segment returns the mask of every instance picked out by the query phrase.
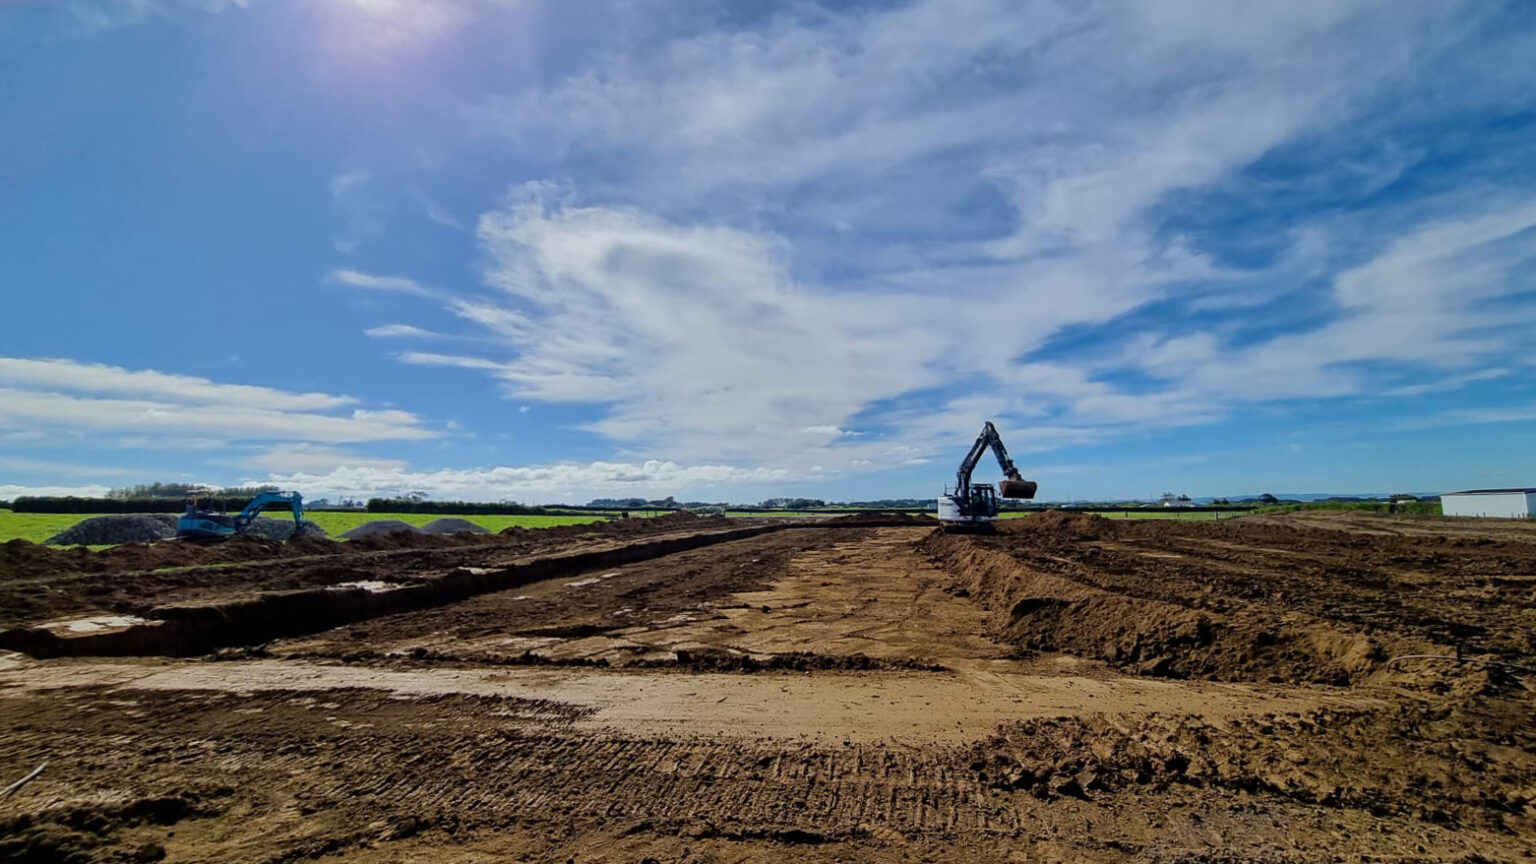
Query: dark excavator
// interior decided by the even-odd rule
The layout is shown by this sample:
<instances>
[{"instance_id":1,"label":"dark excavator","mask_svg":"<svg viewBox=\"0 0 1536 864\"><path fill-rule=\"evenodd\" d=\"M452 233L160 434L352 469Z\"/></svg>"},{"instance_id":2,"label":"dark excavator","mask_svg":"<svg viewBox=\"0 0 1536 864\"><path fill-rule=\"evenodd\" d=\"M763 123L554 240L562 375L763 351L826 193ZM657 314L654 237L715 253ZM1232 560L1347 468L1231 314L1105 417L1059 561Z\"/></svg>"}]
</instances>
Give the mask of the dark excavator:
<instances>
[{"instance_id":1,"label":"dark excavator","mask_svg":"<svg viewBox=\"0 0 1536 864\"><path fill-rule=\"evenodd\" d=\"M999 511L998 497L1013 499L1033 499L1037 490L1037 483L1023 478L1008 455L997 429L991 421L987 421L979 435L959 467L956 484L952 490L946 487L944 494L938 498L938 518L945 529L988 529L996 519ZM1005 477L996 488L991 484L973 484L970 477L984 453L989 448L993 451Z\"/></svg>"}]
</instances>

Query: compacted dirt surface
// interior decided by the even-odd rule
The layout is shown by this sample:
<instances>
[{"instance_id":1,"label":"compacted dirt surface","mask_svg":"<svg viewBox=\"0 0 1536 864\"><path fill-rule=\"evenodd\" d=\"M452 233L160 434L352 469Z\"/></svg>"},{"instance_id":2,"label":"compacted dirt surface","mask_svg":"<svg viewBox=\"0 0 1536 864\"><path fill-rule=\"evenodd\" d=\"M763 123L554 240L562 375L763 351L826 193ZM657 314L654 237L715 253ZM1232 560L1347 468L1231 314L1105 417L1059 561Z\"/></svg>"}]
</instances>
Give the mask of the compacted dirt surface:
<instances>
[{"instance_id":1,"label":"compacted dirt surface","mask_svg":"<svg viewBox=\"0 0 1536 864\"><path fill-rule=\"evenodd\" d=\"M214 603L239 620L242 599L363 583L355 613L342 626L289 627L198 657L0 655L0 785L46 768L0 801L0 860L275 862L723 861L1470 862L1536 858L1536 702L1526 684L1536 661L1536 526L1439 519L1301 515L1204 522L1119 522L1050 512L1006 523L991 535L948 535L917 519L828 521L739 536L714 519L437 542L379 540L367 546L60 553L52 565L26 548L0 555L2 596L36 598L5 623L31 628L57 617L148 614L170 603ZM474 574L473 589L421 594L418 609L367 605L367 595L448 573ZM561 568L560 560L590 564L611 550L615 565Z\"/></svg>"}]
</instances>

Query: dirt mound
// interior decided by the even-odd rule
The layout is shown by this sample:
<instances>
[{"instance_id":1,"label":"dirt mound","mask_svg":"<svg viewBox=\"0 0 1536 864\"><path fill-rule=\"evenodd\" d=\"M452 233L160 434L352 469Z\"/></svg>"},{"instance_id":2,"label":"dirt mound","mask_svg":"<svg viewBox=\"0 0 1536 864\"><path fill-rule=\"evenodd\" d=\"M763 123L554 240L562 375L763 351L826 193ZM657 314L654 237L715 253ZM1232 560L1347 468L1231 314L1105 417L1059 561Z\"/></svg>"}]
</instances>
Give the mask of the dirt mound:
<instances>
[{"instance_id":1,"label":"dirt mound","mask_svg":"<svg viewBox=\"0 0 1536 864\"><path fill-rule=\"evenodd\" d=\"M847 655L830 655L799 651L758 656L732 651L705 648L701 649L680 649L675 652L675 659L640 660L633 664L637 668L676 668L693 672L717 672L750 673L769 671L860 671L875 670L948 671L945 666L910 658L887 659L870 657L862 653Z\"/></svg>"},{"instance_id":2,"label":"dirt mound","mask_svg":"<svg viewBox=\"0 0 1536 864\"><path fill-rule=\"evenodd\" d=\"M488 529L467 519L452 517L444 517L428 522L418 530L428 534L452 534L465 533L482 535L491 533Z\"/></svg>"},{"instance_id":3,"label":"dirt mound","mask_svg":"<svg viewBox=\"0 0 1536 864\"><path fill-rule=\"evenodd\" d=\"M122 514L88 518L46 540L48 545L100 545L125 543L151 542L175 538L175 518L161 514Z\"/></svg>"},{"instance_id":4,"label":"dirt mound","mask_svg":"<svg viewBox=\"0 0 1536 864\"><path fill-rule=\"evenodd\" d=\"M354 540L375 535L403 532L411 534L421 533L419 529L409 523L402 520L386 519L372 521L361 524L341 534L340 538L348 540Z\"/></svg>"},{"instance_id":5,"label":"dirt mound","mask_svg":"<svg viewBox=\"0 0 1536 864\"><path fill-rule=\"evenodd\" d=\"M1048 534L1076 538L1098 539L1115 533L1116 521L1089 513L1080 513L1064 510L1048 510L1019 518L1005 520L999 523L1001 530L1013 534Z\"/></svg>"},{"instance_id":6,"label":"dirt mound","mask_svg":"<svg viewBox=\"0 0 1536 864\"><path fill-rule=\"evenodd\" d=\"M311 538L323 538L329 535L320 525L308 520L301 521L296 529L294 521L268 517L257 517L245 530L245 534L280 542L286 542L295 536Z\"/></svg>"},{"instance_id":7,"label":"dirt mound","mask_svg":"<svg viewBox=\"0 0 1536 864\"><path fill-rule=\"evenodd\" d=\"M1025 649L1065 652L1093 658L1146 675L1217 680L1345 684L1376 671L1387 658L1388 644L1399 654L1421 649L1422 644L1364 632L1299 615L1288 607L1210 602L1207 596L1159 596L1153 587L1101 584L1091 567L1098 553L1083 549L1084 566L1061 560L1060 554L1044 560L1052 569L1039 566L1040 559L1019 560L987 545L1010 542L1008 538L962 537L938 534L923 541L921 549L956 576L956 591L965 591L991 610L996 637ZM1080 515L1063 520L1070 531L1097 527Z\"/></svg>"},{"instance_id":8,"label":"dirt mound","mask_svg":"<svg viewBox=\"0 0 1536 864\"><path fill-rule=\"evenodd\" d=\"M834 517L826 520L826 524L847 525L878 525L885 526L909 524L915 526L931 525L936 524L933 518L925 514L885 511L872 511L865 513L860 513Z\"/></svg>"},{"instance_id":9,"label":"dirt mound","mask_svg":"<svg viewBox=\"0 0 1536 864\"><path fill-rule=\"evenodd\" d=\"M733 527L732 520L723 516L702 517L687 511L677 511L663 516L618 518L588 523L540 528L509 527L498 533L503 536L517 538L530 538L534 537L559 538L588 535L627 536L681 530L702 530Z\"/></svg>"}]
</instances>

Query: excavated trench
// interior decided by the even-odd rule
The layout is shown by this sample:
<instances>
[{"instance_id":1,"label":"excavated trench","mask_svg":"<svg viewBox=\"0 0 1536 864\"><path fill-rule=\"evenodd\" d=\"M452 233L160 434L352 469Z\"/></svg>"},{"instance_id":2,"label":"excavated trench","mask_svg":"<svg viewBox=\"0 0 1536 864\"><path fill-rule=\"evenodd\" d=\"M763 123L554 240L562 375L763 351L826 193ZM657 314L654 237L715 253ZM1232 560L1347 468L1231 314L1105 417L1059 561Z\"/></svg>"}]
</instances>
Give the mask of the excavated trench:
<instances>
[{"instance_id":1,"label":"excavated trench","mask_svg":"<svg viewBox=\"0 0 1536 864\"><path fill-rule=\"evenodd\" d=\"M790 526L759 526L639 542L593 551L545 557L494 569L458 568L441 575L427 575L403 581L354 583L287 592L269 592L234 601L156 607L141 617L108 616L57 625L13 628L0 633L0 649L18 651L39 659L66 656L193 656L229 646L258 644L277 638L313 633L358 621L449 604L484 593L510 590L538 581L646 560L794 528Z\"/></svg>"}]
</instances>

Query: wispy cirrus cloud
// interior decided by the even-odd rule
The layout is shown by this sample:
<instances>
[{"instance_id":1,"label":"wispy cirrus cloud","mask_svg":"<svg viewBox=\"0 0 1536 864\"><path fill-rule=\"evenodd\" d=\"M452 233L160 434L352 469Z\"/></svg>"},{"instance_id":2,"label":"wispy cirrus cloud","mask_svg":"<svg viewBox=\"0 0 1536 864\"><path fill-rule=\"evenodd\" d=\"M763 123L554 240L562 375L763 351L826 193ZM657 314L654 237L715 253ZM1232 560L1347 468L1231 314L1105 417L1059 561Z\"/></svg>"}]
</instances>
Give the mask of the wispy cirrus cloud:
<instances>
[{"instance_id":1,"label":"wispy cirrus cloud","mask_svg":"<svg viewBox=\"0 0 1536 864\"><path fill-rule=\"evenodd\" d=\"M400 324L393 324L367 328L363 331L366 336L377 339L406 338L426 339L441 338L441 334L412 325Z\"/></svg>"},{"instance_id":2,"label":"wispy cirrus cloud","mask_svg":"<svg viewBox=\"0 0 1536 864\"><path fill-rule=\"evenodd\" d=\"M328 283L366 291L397 293L428 297L438 296L438 292L409 277L372 274L350 269L339 268L331 271L325 278Z\"/></svg>"},{"instance_id":3,"label":"wispy cirrus cloud","mask_svg":"<svg viewBox=\"0 0 1536 864\"><path fill-rule=\"evenodd\" d=\"M1498 9L1426 3L1320 2L1226 12L1183 2L1130 5L933 0L833 14L814 6L740 26L723 24L611 51L557 84L483 106L529 154L554 154L552 174L601 166L602 184L525 184L507 207L482 217L479 234L500 299L463 301L456 313L504 341L506 356L401 359L487 371L513 399L597 403L608 414L588 427L645 455L699 454L780 464L878 456L870 447L910 447L920 454L987 415L1030 428L1045 446L1096 443L1157 429L1217 423L1250 406L1486 382L1530 306L1516 276L1533 246L1521 215L1536 191L1529 175L1494 196L1472 176L1452 194L1382 197L1429 152L1415 125L1453 109L1452 91L1477 107L1530 101L1498 63L1536 45L1529 27L1494 27ZM804 428L870 430L868 439L804 441ZM1258 237L1278 204L1289 220L1278 240ZM1502 302L1505 327L1486 317ZM1348 130L1379 132L1363 145Z\"/></svg>"}]
</instances>

